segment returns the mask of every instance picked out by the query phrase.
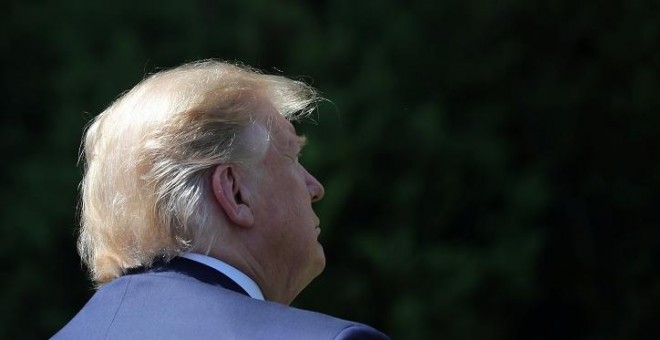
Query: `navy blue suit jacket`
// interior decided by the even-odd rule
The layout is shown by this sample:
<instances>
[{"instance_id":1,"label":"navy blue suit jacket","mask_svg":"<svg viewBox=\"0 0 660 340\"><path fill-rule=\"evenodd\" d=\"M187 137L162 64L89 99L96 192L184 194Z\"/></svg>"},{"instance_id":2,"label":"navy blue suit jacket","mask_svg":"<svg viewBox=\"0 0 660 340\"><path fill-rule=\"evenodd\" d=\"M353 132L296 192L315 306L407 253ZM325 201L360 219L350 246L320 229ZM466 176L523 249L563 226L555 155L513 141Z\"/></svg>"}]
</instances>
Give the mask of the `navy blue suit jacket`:
<instances>
[{"instance_id":1,"label":"navy blue suit jacket","mask_svg":"<svg viewBox=\"0 0 660 340\"><path fill-rule=\"evenodd\" d=\"M249 297L243 289L225 275L205 265L183 258L176 258L166 264L157 265L147 270L137 269L102 286L75 317L55 335L52 339L388 339L385 335L368 326L313 312L301 310L276 303L258 300Z\"/></svg>"}]
</instances>

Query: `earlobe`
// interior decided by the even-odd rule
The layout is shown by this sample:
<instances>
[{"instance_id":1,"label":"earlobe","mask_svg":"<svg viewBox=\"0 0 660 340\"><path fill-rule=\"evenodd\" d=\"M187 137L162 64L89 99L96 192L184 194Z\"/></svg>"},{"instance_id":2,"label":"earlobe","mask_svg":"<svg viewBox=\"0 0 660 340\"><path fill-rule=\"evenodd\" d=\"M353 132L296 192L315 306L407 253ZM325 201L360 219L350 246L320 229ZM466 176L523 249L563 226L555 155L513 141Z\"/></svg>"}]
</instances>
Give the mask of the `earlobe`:
<instances>
[{"instance_id":1,"label":"earlobe","mask_svg":"<svg viewBox=\"0 0 660 340\"><path fill-rule=\"evenodd\" d=\"M236 225L243 227L251 227L254 222L254 217L251 210L250 201L250 192L233 165L223 165L216 166L211 176L211 186L215 200L222 211L224 212L228 219Z\"/></svg>"}]
</instances>

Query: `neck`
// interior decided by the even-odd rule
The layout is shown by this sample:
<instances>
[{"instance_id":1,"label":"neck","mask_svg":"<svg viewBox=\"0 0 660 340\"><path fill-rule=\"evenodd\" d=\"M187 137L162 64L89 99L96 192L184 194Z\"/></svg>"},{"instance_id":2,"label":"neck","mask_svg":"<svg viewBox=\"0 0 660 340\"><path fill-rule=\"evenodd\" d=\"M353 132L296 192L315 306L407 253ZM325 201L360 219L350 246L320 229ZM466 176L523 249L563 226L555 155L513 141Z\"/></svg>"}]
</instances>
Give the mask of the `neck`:
<instances>
[{"instance_id":1,"label":"neck","mask_svg":"<svg viewBox=\"0 0 660 340\"><path fill-rule=\"evenodd\" d=\"M234 267L246 275L256 283L263 294L265 300L270 301L277 302L288 306L302 290L304 286L294 280L286 278L295 277L275 266L266 267L260 264L268 261L260 261L258 256L243 244L242 244L224 245L220 245L211 249L208 255L225 262Z\"/></svg>"}]
</instances>

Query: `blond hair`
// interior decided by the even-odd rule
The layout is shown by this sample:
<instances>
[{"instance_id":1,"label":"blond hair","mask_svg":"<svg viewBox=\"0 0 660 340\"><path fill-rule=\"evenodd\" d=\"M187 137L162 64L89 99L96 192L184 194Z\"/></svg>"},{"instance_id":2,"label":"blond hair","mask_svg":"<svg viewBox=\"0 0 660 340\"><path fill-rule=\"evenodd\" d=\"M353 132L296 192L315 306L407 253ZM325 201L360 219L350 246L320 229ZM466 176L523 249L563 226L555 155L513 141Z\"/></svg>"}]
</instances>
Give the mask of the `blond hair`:
<instances>
[{"instance_id":1,"label":"blond hair","mask_svg":"<svg viewBox=\"0 0 660 340\"><path fill-rule=\"evenodd\" d=\"M103 284L121 275L129 268L151 265L157 259L168 259L194 247L202 241L208 243L220 236L209 200L209 175L215 164L249 165L264 154L246 132L255 122L259 99L266 99L286 118L292 120L311 112L319 98L315 90L304 83L279 76L267 75L246 67L213 60L206 60L159 72L148 77L118 99L92 121L84 136L81 155L84 160L84 175L81 185L81 224L78 248L81 258L88 267L92 278L98 284Z\"/></svg>"}]
</instances>

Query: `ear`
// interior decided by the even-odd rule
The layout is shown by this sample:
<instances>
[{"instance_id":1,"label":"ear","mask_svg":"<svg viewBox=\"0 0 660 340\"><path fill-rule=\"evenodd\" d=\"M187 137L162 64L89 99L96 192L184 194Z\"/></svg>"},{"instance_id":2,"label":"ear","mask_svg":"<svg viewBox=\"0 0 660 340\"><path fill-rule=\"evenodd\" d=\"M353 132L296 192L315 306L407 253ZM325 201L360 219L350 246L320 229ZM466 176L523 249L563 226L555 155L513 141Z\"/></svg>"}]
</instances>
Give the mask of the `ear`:
<instances>
[{"instance_id":1,"label":"ear","mask_svg":"<svg viewBox=\"0 0 660 340\"><path fill-rule=\"evenodd\" d=\"M239 226L246 227L251 227L254 222L254 217L250 205L250 194L247 185L241 181L240 175L234 165L217 165L213 172L211 178L211 185L215 199L230 221Z\"/></svg>"}]
</instances>

